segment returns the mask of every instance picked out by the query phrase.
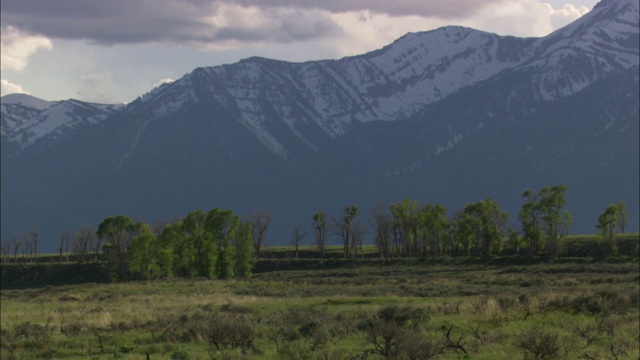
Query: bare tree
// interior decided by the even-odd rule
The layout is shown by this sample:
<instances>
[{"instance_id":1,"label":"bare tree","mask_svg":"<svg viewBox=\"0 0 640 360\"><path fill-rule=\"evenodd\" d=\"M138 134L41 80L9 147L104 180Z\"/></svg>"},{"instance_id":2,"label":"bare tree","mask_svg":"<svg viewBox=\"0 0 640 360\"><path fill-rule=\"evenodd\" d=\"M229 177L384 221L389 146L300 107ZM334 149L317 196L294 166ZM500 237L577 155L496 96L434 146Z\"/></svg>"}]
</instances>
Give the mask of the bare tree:
<instances>
[{"instance_id":1,"label":"bare tree","mask_svg":"<svg viewBox=\"0 0 640 360\"><path fill-rule=\"evenodd\" d=\"M363 247L364 237L368 229L362 223L360 218L355 218L352 228L352 255L355 259L358 255L358 251L360 252L360 256L364 258Z\"/></svg>"},{"instance_id":2,"label":"bare tree","mask_svg":"<svg viewBox=\"0 0 640 360\"><path fill-rule=\"evenodd\" d=\"M391 242L394 220L389 212L385 211L384 207L380 206L372 209L369 219L369 223L376 233L375 241L379 251L380 257L384 259L387 259L391 257Z\"/></svg>"},{"instance_id":3,"label":"bare tree","mask_svg":"<svg viewBox=\"0 0 640 360\"><path fill-rule=\"evenodd\" d=\"M97 236L96 237L96 239L94 243L93 251L95 255L95 260L97 260L99 259L99 255L101 250L101 246L103 242L105 239L105 237ZM97 235L97 231L96 234Z\"/></svg>"},{"instance_id":4,"label":"bare tree","mask_svg":"<svg viewBox=\"0 0 640 360\"><path fill-rule=\"evenodd\" d=\"M264 244L266 232L270 224L272 214L268 211L258 209L253 211L250 217L249 221L252 225L252 229L253 241L256 254L259 258L260 254L261 246Z\"/></svg>"},{"instance_id":5,"label":"bare tree","mask_svg":"<svg viewBox=\"0 0 640 360\"><path fill-rule=\"evenodd\" d=\"M291 242L295 247L295 257L298 258L298 256L299 246L306 236L308 234L298 226L293 230L293 232L291 236Z\"/></svg>"},{"instance_id":6,"label":"bare tree","mask_svg":"<svg viewBox=\"0 0 640 360\"><path fill-rule=\"evenodd\" d=\"M61 232L60 237L60 246L59 250L60 256L60 262L64 261L63 260L63 253L65 258L65 262L69 262L69 250L71 238L71 234L69 230L66 229Z\"/></svg>"},{"instance_id":7,"label":"bare tree","mask_svg":"<svg viewBox=\"0 0 640 360\"><path fill-rule=\"evenodd\" d=\"M76 232L74 242L73 251L76 256L78 261L84 262L91 248L91 245L95 242L96 234L96 230L94 226L90 225L84 225Z\"/></svg>"},{"instance_id":8,"label":"bare tree","mask_svg":"<svg viewBox=\"0 0 640 360\"><path fill-rule=\"evenodd\" d=\"M32 244L29 240L29 233L25 232L22 232L20 236L20 241L22 245L23 258L25 262L27 262L31 261L32 249Z\"/></svg>"},{"instance_id":9,"label":"bare tree","mask_svg":"<svg viewBox=\"0 0 640 360\"><path fill-rule=\"evenodd\" d=\"M18 252L22 249L23 245L22 238L21 236L13 236L12 241L12 246L14 254L14 262L17 263Z\"/></svg>"},{"instance_id":10,"label":"bare tree","mask_svg":"<svg viewBox=\"0 0 640 360\"><path fill-rule=\"evenodd\" d=\"M29 240L31 244L33 254L32 257L35 262L38 262L39 248L38 249L39 241L39 233L37 229L33 228L30 233L29 236Z\"/></svg>"},{"instance_id":11,"label":"bare tree","mask_svg":"<svg viewBox=\"0 0 640 360\"><path fill-rule=\"evenodd\" d=\"M151 228L151 231L154 235L159 236L161 235L167 225L171 223L170 222L166 220L158 220L160 221L156 221Z\"/></svg>"},{"instance_id":12,"label":"bare tree","mask_svg":"<svg viewBox=\"0 0 640 360\"><path fill-rule=\"evenodd\" d=\"M321 257L325 256L324 255L326 239L327 222L325 213L322 210L313 215L313 220L312 224L315 234L315 241L318 247Z\"/></svg>"},{"instance_id":13,"label":"bare tree","mask_svg":"<svg viewBox=\"0 0 640 360\"><path fill-rule=\"evenodd\" d=\"M8 262L10 258L11 250L11 245L10 241L4 240L1 241L2 256L3 262Z\"/></svg>"},{"instance_id":14,"label":"bare tree","mask_svg":"<svg viewBox=\"0 0 640 360\"><path fill-rule=\"evenodd\" d=\"M351 256L357 256L357 249L359 244L361 246L363 236L366 231L361 224L358 214L358 207L354 205L344 207L342 217L338 219L334 218L332 220L332 227L333 233L341 238L343 247L343 254L344 258L348 258Z\"/></svg>"}]
</instances>

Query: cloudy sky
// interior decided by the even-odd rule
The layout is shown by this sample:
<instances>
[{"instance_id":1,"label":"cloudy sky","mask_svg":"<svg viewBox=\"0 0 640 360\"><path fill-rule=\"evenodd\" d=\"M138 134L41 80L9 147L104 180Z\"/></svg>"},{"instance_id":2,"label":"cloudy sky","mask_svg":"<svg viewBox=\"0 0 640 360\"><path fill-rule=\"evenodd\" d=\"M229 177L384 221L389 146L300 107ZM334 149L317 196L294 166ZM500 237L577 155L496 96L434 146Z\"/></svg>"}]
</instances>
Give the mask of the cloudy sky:
<instances>
[{"instance_id":1,"label":"cloudy sky","mask_svg":"<svg viewBox=\"0 0 640 360\"><path fill-rule=\"evenodd\" d=\"M233 63L250 56L259 56L295 62L323 59L332 59L363 53L380 48L408 32L426 31L447 25L462 25L503 35L543 37L592 10L598 0L124 0L1 0L1 94L24 92L48 100L77 99L96 102L129 102L163 82L177 79L197 67Z\"/></svg>"}]
</instances>

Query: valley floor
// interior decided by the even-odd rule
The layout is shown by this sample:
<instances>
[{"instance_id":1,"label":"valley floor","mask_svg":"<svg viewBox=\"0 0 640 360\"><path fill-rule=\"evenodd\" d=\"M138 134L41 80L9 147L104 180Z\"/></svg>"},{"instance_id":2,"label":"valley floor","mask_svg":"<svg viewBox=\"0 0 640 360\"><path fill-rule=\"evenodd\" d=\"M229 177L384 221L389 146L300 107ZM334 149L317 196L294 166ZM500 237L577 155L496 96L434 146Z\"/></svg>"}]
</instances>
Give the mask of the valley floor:
<instances>
[{"instance_id":1,"label":"valley floor","mask_svg":"<svg viewBox=\"0 0 640 360\"><path fill-rule=\"evenodd\" d=\"M510 265L404 263L387 266L370 265L319 270L276 271L259 273L250 279L229 281L172 279L141 282L52 286L1 292L1 359L8 359L312 359L462 359L637 359L639 355L639 266L637 257L620 261L575 261L552 264Z\"/></svg>"}]
</instances>

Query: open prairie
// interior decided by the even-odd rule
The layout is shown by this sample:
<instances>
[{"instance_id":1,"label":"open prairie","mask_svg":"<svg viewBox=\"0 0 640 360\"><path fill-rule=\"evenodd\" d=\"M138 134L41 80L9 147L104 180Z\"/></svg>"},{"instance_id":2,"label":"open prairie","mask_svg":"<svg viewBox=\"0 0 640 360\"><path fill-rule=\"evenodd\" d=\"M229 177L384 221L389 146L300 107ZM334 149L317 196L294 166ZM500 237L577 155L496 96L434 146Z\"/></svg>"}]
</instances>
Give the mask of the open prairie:
<instances>
[{"instance_id":1,"label":"open prairie","mask_svg":"<svg viewBox=\"0 0 640 360\"><path fill-rule=\"evenodd\" d=\"M604 259L574 258L548 263L514 265L505 260L484 262L459 259L442 259L436 263L407 259L386 263L367 260L326 263L315 260L317 269L302 260L291 260L288 270L257 272L252 278L240 280L168 279L143 282L51 286L1 291L1 359L376 359L380 358L407 359L635 359L639 358L639 258L614 258Z\"/></svg>"}]
</instances>

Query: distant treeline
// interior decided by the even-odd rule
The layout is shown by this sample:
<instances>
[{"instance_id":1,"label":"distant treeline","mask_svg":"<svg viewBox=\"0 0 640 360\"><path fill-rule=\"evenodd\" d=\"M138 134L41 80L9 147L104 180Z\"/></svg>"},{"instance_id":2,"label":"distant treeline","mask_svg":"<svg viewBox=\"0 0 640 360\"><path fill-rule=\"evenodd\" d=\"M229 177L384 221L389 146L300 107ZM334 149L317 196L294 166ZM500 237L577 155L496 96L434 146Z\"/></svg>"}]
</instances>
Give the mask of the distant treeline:
<instances>
[{"instance_id":1,"label":"distant treeline","mask_svg":"<svg viewBox=\"0 0 640 360\"><path fill-rule=\"evenodd\" d=\"M346 259L378 258L384 260L410 258L435 260L444 257L472 257L517 256L529 258L585 257L638 256L638 238L623 235L629 219L624 202L608 206L600 216L595 226L599 231L596 235L579 239L567 237L572 218L568 211L564 211L566 185L545 186L537 192L529 190L523 193L524 204L518 214L520 230L507 226L508 215L493 198L471 203L447 217L447 208L438 204L419 205L417 201L406 199L386 207L377 207L364 219L357 205L345 206L339 216L328 218L323 210L310 216L311 229L315 252L301 251L308 234L299 226L292 230L290 257L331 258L326 251L329 236L337 237L341 246L340 257ZM59 262L100 260L106 264L112 280L147 279L166 277L203 277L224 279L250 276L257 257L273 256L274 252L264 252L264 244L271 217L269 211L257 210L242 220L230 210L214 209L208 212L197 210L178 220L151 225L134 221L123 215L105 218L97 227L83 226L74 234L66 230L60 235ZM23 261L36 262L45 261L38 253L39 236L35 229L2 243L2 259L4 263ZM373 231L376 251L364 253L364 238L367 231Z\"/></svg>"}]
</instances>

